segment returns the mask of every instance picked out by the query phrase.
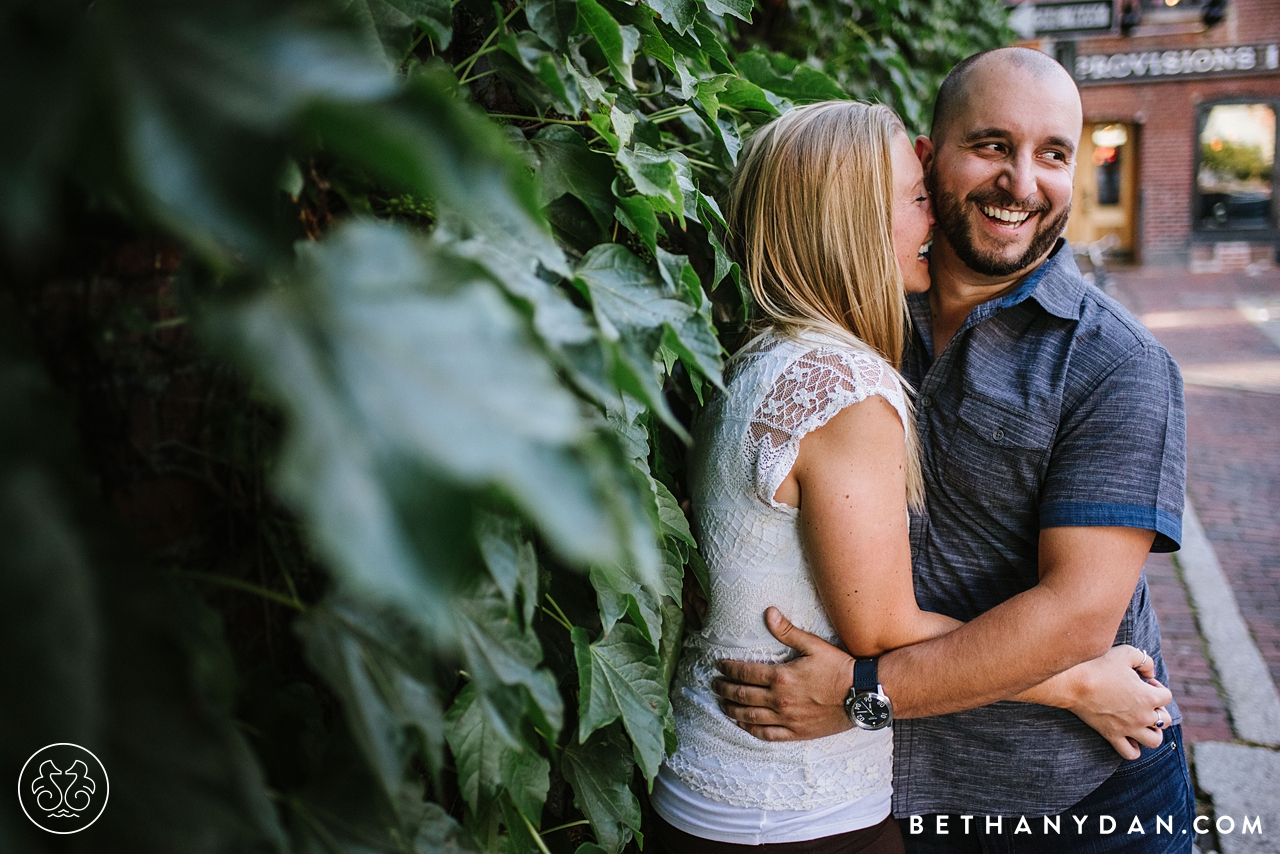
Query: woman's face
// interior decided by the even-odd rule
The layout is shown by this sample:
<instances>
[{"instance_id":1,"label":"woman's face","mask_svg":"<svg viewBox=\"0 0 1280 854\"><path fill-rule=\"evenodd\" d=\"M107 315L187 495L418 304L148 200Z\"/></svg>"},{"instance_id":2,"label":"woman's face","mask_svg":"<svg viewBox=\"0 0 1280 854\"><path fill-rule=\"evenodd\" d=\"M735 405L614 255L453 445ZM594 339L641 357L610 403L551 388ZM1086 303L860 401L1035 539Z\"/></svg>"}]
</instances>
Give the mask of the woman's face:
<instances>
[{"instance_id":1,"label":"woman's face","mask_svg":"<svg viewBox=\"0 0 1280 854\"><path fill-rule=\"evenodd\" d=\"M925 190L922 167L907 136L901 132L894 136L891 149L893 180L893 241L895 255L907 293L922 293L930 288L928 245L931 241L934 219L930 200Z\"/></svg>"}]
</instances>

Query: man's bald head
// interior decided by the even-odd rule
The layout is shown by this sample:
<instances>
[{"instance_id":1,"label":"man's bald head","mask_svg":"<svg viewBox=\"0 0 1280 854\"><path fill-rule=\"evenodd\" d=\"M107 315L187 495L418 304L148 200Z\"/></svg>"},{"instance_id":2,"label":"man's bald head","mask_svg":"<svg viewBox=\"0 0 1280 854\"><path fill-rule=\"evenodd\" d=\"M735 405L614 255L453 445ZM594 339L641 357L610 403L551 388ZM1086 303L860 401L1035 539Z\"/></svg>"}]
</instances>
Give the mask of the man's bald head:
<instances>
[{"instance_id":1,"label":"man's bald head","mask_svg":"<svg viewBox=\"0 0 1280 854\"><path fill-rule=\"evenodd\" d=\"M936 144L947 131L949 125L964 111L973 88L975 73L979 71L996 70L1009 74L1010 85L1016 85L1015 81L1029 79L1044 83L1056 83L1069 85L1074 89L1075 85L1069 73L1053 58L1037 50L1020 47L1009 47L982 52L969 57L957 64L944 79L937 96L929 136Z\"/></svg>"}]
</instances>

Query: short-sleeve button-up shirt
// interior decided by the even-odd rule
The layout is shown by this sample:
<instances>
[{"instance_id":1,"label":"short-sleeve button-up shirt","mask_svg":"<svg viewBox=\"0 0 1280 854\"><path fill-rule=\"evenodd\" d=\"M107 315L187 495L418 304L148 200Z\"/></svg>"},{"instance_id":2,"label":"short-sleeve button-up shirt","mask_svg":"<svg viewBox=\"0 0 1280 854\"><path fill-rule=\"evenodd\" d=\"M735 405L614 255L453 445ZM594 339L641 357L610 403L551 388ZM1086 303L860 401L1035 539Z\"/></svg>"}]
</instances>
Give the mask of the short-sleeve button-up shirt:
<instances>
[{"instance_id":1,"label":"short-sleeve button-up shirt","mask_svg":"<svg viewBox=\"0 0 1280 854\"><path fill-rule=\"evenodd\" d=\"M926 511L913 515L911 532L916 595L921 607L967 621L1038 584L1039 531L1060 526L1125 526L1156 531L1154 551L1176 551L1180 539L1185 475L1185 427L1181 375L1170 355L1124 307L1084 281L1064 240L1055 253L1012 293L975 307L941 354L933 353L928 295L909 296L914 330L904 358L903 374L914 387L927 499ZM1049 814L1062 811L1098 786L1122 761L1105 740L1068 711L1031 704L1004 702L969 711L895 723L895 813ZM1144 574L1123 619L1115 641L1147 649L1154 658L1157 678L1168 684L1158 629Z\"/></svg>"}]
</instances>

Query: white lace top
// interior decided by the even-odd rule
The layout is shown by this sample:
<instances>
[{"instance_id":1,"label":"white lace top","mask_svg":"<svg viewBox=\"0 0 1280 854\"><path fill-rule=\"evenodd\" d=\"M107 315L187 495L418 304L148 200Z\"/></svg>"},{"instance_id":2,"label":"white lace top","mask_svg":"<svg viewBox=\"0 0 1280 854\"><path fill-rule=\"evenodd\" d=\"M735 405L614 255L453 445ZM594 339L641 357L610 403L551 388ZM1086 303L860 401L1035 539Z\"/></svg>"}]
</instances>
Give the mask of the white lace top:
<instances>
[{"instance_id":1,"label":"white lace top","mask_svg":"<svg viewBox=\"0 0 1280 854\"><path fill-rule=\"evenodd\" d=\"M689 476L698 540L710 571L710 597L702 631L688 633L671 693L680 748L666 760L669 769L695 792L735 806L771 810L818 809L866 797L890 785L892 766L891 730L871 732L853 729L835 736L801 742L764 742L739 729L720 711L710 687L718 658L781 662L795 654L768 634L762 614L774 604L797 626L837 644L839 640L823 608L800 543L799 511L772 498L796 461L801 437L828 422L841 409L877 394L890 401L906 424L905 396L895 373L882 358L835 339L810 333L795 341L767 331L733 357L727 371L727 392L710 403L696 427Z\"/></svg>"}]
</instances>

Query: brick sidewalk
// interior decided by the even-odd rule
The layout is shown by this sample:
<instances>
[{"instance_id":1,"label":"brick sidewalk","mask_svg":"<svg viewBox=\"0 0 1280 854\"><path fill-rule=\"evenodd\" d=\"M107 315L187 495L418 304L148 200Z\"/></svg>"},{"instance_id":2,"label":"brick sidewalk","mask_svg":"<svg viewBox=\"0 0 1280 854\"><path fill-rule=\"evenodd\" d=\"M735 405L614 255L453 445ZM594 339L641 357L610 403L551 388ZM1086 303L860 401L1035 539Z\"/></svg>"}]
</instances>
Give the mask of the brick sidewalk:
<instances>
[{"instance_id":1,"label":"brick sidewalk","mask_svg":"<svg viewBox=\"0 0 1280 854\"><path fill-rule=\"evenodd\" d=\"M1280 373L1280 349L1236 307L1242 302L1280 300L1280 272L1251 277L1244 275L1199 275L1165 269L1138 269L1116 273L1116 295L1150 327L1178 361L1185 377L1188 426L1188 492L1236 596L1243 615L1272 674L1280 682L1280 392L1273 379ZM1184 711L1189 741L1232 740L1226 714L1201 647L1189 604L1168 557L1154 556L1148 564L1148 575L1165 639L1165 653L1175 692Z\"/></svg>"}]
</instances>

